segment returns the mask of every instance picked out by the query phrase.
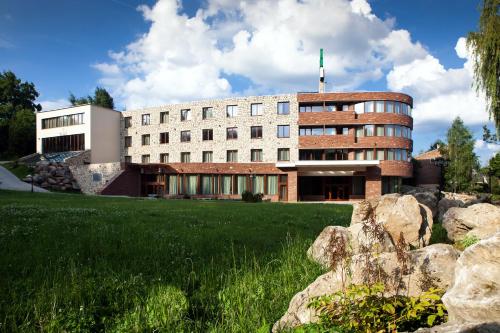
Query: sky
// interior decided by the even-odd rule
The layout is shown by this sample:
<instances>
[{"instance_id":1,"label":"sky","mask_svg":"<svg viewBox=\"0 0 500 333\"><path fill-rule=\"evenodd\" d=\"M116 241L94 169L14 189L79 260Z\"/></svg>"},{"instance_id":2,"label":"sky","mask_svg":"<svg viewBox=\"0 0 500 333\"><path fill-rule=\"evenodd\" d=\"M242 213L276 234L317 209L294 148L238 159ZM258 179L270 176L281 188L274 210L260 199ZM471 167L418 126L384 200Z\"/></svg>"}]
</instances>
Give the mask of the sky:
<instances>
[{"instance_id":1,"label":"sky","mask_svg":"<svg viewBox=\"0 0 500 333\"><path fill-rule=\"evenodd\" d=\"M425 150L437 139L445 139L446 131L455 117L460 116L475 135L476 151L484 164L500 147L482 142L482 126L486 124L493 129L486 112L484 100L472 87L472 56L464 44L467 32L477 30L480 0L252 0L243 1L223 0L176 1L172 0L1 0L0 5L0 70L11 70L22 79L34 83L40 94L39 101L45 110L66 106L70 92L80 97L92 94L96 86L105 87L114 97L117 110L132 109L176 102L244 95L257 95L317 90L319 48L325 49L326 91L397 91L409 94L414 98L414 155Z\"/></svg>"}]
</instances>

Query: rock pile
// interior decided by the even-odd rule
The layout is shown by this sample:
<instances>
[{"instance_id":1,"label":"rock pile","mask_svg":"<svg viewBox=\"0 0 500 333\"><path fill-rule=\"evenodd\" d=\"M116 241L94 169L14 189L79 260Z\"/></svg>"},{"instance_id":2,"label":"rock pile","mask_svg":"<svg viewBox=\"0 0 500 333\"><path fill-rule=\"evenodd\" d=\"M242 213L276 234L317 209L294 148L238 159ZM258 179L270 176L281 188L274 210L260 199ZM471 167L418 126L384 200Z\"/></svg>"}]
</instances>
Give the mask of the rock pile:
<instances>
[{"instance_id":1,"label":"rock pile","mask_svg":"<svg viewBox=\"0 0 500 333\"><path fill-rule=\"evenodd\" d=\"M484 239L489 237L500 231L500 208L491 204L485 203L478 203L470 206L466 208L452 207L443 215L443 227L446 229L448 238L452 241L456 242L468 237L474 237L478 239Z\"/></svg>"},{"instance_id":2,"label":"rock pile","mask_svg":"<svg viewBox=\"0 0 500 333\"><path fill-rule=\"evenodd\" d=\"M80 188L77 182L74 178L69 168L65 163L57 162L40 161L36 163L34 170L33 179L34 185L47 189L63 191L79 191ZM22 180L31 184L31 178L27 177Z\"/></svg>"}]
</instances>

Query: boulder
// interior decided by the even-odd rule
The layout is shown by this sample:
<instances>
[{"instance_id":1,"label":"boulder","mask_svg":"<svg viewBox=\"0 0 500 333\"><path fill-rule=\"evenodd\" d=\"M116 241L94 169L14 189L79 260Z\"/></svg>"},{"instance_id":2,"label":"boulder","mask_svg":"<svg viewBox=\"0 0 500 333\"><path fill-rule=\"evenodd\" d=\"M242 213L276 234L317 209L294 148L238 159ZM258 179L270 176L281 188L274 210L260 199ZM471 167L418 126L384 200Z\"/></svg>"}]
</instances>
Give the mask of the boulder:
<instances>
[{"instance_id":1,"label":"boulder","mask_svg":"<svg viewBox=\"0 0 500 333\"><path fill-rule=\"evenodd\" d=\"M455 268L455 276L453 284L446 292L443 297L443 302L447 308L450 322L461 323L488 322L494 320L500 320L500 232L493 236L483 240L469 247L465 250L457 261Z\"/></svg>"},{"instance_id":2,"label":"boulder","mask_svg":"<svg viewBox=\"0 0 500 333\"><path fill-rule=\"evenodd\" d=\"M449 239L453 241L459 241L467 236L474 236L480 239L488 238L489 237L500 231L500 208L491 204L485 203L481 203L472 205L466 208L462 208L454 207L449 209L443 216L443 226L446 230Z\"/></svg>"},{"instance_id":3,"label":"boulder","mask_svg":"<svg viewBox=\"0 0 500 333\"><path fill-rule=\"evenodd\" d=\"M401 233L403 233L405 239L408 244L416 248L425 246L429 244L432 228L433 221L431 209L421 204L411 195L403 195L403 196L391 194L383 196L377 206L375 212L375 219L377 223L381 223L392 238L394 245L398 241Z\"/></svg>"},{"instance_id":4,"label":"boulder","mask_svg":"<svg viewBox=\"0 0 500 333\"><path fill-rule=\"evenodd\" d=\"M409 251L409 260L414 269L403 276L402 281L410 281L405 287L405 294L415 296L432 286L445 289L452 283L456 261L460 253L450 245L444 244L434 244L418 250ZM320 276L311 284L293 297L286 312L281 319L274 324L272 332L277 332L284 329L290 328L318 321L318 316L314 309L309 309L308 304L316 297L332 294L342 289L342 275L339 268L335 271L330 271ZM390 276L394 275L399 266L396 252L386 252L377 257L384 271ZM348 283L358 284L363 283L364 256L354 256L350 266L351 278ZM394 288L389 291L394 293Z\"/></svg>"},{"instance_id":5,"label":"boulder","mask_svg":"<svg viewBox=\"0 0 500 333\"><path fill-rule=\"evenodd\" d=\"M332 262L333 256L336 251L336 247L339 242L335 240L340 237L349 243L349 247L348 250L352 253L357 254L361 245L366 245L372 242L366 232L363 229L364 223L356 223L347 228L339 226L326 226L310 247L307 253L310 259L320 264L326 268L330 268ZM384 233L384 238L382 242L377 241L373 241L373 245L377 247L377 252L385 252L394 251L394 246L388 233Z\"/></svg>"},{"instance_id":6,"label":"boulder","mask_svg":"<svg viewBox=\"0 0 500 333\"><path fill-rule=\"evenodd\" d=\"M496 333L500 332L500 320L495 322L475 323L458 323L448 322L441 325L428 328L421 328L413 333Z\"/></svg>"},{"instance_id":7,"label":"boulder","mask_svg":"<svg viewBox=\"0 0 500 333\"><path fill-rule=\"evenodd\" d=\"M370 216L371 216L377 205L379 200L364 200L353 204L353 211L351 219L351 225L358 224L356 223L361 223L368 220Z\"/></svg>"},{"instance_id":8,"label":"boulder","mask_svg":"<svg viewBox=\"0 0 500 333\"><path fill-rule=\"evenodd\" d=\"M72 189L75 190L79 190L81 189L78 183L76 182L72 182Z\"/></svg>"},{"instance_id":9,"label":"boulder","mask_svg":"<svg viewBox=\"0 0 500 333\"><path fill-rule=\"evenodd\" d=\"M47 177L47 181L50 185L54 185L58 183L57 182L54 178L50 177L48 179Z\"/></svg>"},{"instance_id":10,"label":"boulder","mask_svg":"<svg viewBox=\"0 0 500 333\"><path fill-rule=\"evenodd\" d=\"M434 218L438 213L438 201L439 191L433 189L418 187L414 187L406 185L402 185L401 188L401 193L411 195L416 198L418 202L428 207L432 212Z\"/></svg>"},{"instance_id":11,"label":"boulder","mask_svg":"<svg viewBox=\"0 0 500 333\"><path fill-rule=\"evenodd\" d=\"M441 221L444 215L450 208L457 207L467 207L474 204L483 202L486 198L478 198L477 196L460 193L443 192L444 196L438 203L438 216Z\"/></svg>"}]
</instances>

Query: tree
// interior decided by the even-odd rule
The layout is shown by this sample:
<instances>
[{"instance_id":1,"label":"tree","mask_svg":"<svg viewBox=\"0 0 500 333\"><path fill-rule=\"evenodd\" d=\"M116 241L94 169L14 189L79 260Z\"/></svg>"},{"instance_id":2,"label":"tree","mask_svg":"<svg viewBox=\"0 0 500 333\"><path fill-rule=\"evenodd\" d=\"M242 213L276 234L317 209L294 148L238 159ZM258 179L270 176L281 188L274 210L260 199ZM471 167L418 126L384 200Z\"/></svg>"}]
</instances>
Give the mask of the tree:
<instances>
[{"instance_id":1,"label":"tree","mask_svg":"<svg viewBox=\"0 0 500 333\"><path fill-rule=\"evenodd\" d=\"M15 147L10 143L11 135L11 127L16 127L15 131L19 130L15 123L18 119L16 115L20 112L24 113L29 112L33 114L32 118L22 117L18 118L23 120L23 123L28 120L33 122L32 126L33 130L32 136L36 135L34 129L35 121L34 112L41 110L41 105L35 102L36 99L39 95L35 88L34 84L30 82L22 82L12 71L5 71L0 74L0 155L6 154L9 150L11 154L16 155L33 152L35 147L33 142L30 149L23 149L18 152L14 149Z\"/></svg>"},{"instance_id":2,"label":"tree","mask_svg":"<svg viewBox=\"0 0 500 333\"><path fill-rule=\"evenodd\" d=\"M488 143L496 143L497 141L497 137L495 134L491 134L491 132L487 126L488 125L484 125L483 128L483 141L487 142Z\"/></svg>"},{"instance_id":3,"label":"tree","mask_svg":"<svg viewBox=\"0 0 500 333\"><path fill-rule=\"evenodd\" d=\"M483 0L483 6L481 12L479 23L479 31L475 32L470 32L467 37L467 46L473 51L474 63L474 85L477 91L484 91L486 98L487 108L489 115L493 118L498 136L500 136L500 87L499 83L500 71L500 19L499 14L500 0Z\"/></svg>"},{"instance_id":4,"label":"tree","mask_svg":"<svg viewBox=\"0 0 500 333\"><path fill-rule=\"evenodd\" d=\"M434 143L431 144L428 151L431 151L445 146L445 144L441 139L437 139Z\"/></svg>"},{"instance_id":5,"label":"tree","mask_svg":"<svg viewBox=\"0 0 500 333\"><path fill-rule=\"evenodd\" d=\"M36 116L30 109L24 109L23 110L16 112L12 119L10 120L8 138L9 138L8 143L9 143L8 150L11 155L24 156L34 152L36 141Z\"/></svg>"},{"instance_id":6,"label":"tree","mask_svg":"<svg viewBox=\"0 0 500 333\"><path fill-rule=\"evenodd\" d=\"M447 143L446 148L441 151L449 161L449 165L445 168L445 176L446 188L454 192L469 190L472 184L473 171L479 169L479 164L478 159L474 152L474 140L470 131L464 124L460 117L457 117L453 122L447 133Z\"/></svg>"},{"instance_id":7,"label":"tree","mask_svg":"<svg viewBox=\"0 0 500 333\"><path fill-rule=\"evenodd\" d=\"M74 106L86 104L91 104L100 106L111 109L114 109L114 103L113 99L106 89L97 86L94 93L94 97L90 96L77 98L71 92L68 99L70 103Z\"/></svg>"}]
</instances>

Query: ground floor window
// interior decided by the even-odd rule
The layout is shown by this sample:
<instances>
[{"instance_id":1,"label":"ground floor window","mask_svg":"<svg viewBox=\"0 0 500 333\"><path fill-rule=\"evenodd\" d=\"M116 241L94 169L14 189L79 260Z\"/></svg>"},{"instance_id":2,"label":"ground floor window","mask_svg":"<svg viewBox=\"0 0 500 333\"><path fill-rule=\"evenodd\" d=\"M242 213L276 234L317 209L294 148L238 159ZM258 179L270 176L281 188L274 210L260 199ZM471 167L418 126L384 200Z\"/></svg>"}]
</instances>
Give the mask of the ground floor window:
<instances>
[{"instance_id":1,"label":"ground floor window","mask_svg":"<svg viewBox=\"0 0 500 333\"><path fill-rule=\"evenodd\" d=\"M365 195L365 177L361 176L354 176L352 180L352 194L355 195Z\"/></svg>"},{"instance_id":2,"label":"ground floor window","mask_svg":"<svg viewBox=\"0 0 500 333\"><path fill-rule=\"evenodd\" d=\"M401 177L382 177L382 194L396 193L400 191L399 190L401 186Z\"/></svg>"},{"instance_id":3,"label":"ground floor window","mask_svg":"<svg viewBox=\"0 0 500 333\"><path fill-rule=\"evenodd\" d=\"M268 176L267 178L268 184L268 188L267 190L269 195L274 195L278 194L278 176Z\"/></svg>"},{"instance_id":4,"label":"ground floor window","mask_svg":"<svg viewBox=\"0 0 500 333\"><path fill-rule=\"evenodd\" d=\"M252 187L252 192L255 194L259 193L263 193L265 192L264 187L264 176L260 175L256 176L253 176Z\"/></svg>"}]
</instances>

